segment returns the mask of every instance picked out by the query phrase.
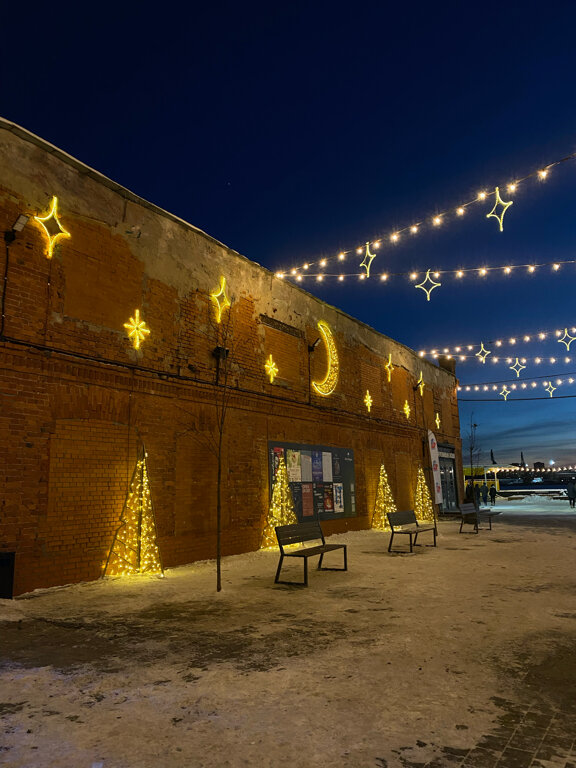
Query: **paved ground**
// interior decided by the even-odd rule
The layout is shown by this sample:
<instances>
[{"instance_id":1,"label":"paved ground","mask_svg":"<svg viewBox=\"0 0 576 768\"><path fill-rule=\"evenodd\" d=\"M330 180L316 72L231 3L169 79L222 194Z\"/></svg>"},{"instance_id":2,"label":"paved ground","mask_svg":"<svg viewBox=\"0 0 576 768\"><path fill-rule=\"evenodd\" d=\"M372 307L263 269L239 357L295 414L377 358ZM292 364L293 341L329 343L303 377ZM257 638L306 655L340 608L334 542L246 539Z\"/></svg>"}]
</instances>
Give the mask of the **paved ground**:
<instances>
[{"instance_id":1,"label":"paved ground","mask_svg":"<svg viewBox=\"0 0 576 768\"><path fill-rule=\"evenodd\" d=\"M456 521L440 522L439 548L421 547L413 554L387 554L388 535L369 530L333 538L349 543L349 572L311 572L309 589L273 585L276 554L256 553L225 559L223 592L216 596L212 562L169 571L166 579L113 580L36 593L0 607L0 708L1 720L0 765L27 768L210 768L217 766L329 766L393 768L441 767L480 768L576 768L576 516L563 508L506 505L493 530L459 535Z\"/></svg>"}]
</instances>

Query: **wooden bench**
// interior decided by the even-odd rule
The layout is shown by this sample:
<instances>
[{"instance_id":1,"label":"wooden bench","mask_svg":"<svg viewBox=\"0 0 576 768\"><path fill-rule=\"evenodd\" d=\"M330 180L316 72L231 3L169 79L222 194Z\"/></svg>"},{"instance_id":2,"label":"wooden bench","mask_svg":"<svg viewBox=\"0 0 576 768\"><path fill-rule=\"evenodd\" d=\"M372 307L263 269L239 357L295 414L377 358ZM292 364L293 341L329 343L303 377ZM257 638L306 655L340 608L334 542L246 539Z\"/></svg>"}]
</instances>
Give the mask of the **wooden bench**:
<instances>
[{"instance_id":1,"label":"wooden bench","mask_svg":"<svg viewBox=\"0 0 576 768\"><path fill-rule=\"evenodd\" d=\"M417 543L417 537L421 532L432 531L434 538L434 546L436 546L437 529L435 524L419 524L412 509L407 511L400 511L386 514L391 527L391 535L388 550L390 553L395 534L409 534L409 540L410 552L413 552L413 548Z\"/></svg>"},{"instance_id":2,"label":"wooden bench","mask_svg":"<svg viewBox=\"0 0 576 768\"><path fill-rule=\"evenodd\" d=\"M275 531L280 549L280 558L276 574L275 583L308 585L308 558L319 555L318 570L347 570L347 546L343 544L326 544L319 521L314 521L275 527ZM285 557L303 558L304 568L304 582L280 581L280 574L283 562ZM344 563L343 568L334 568L322 567L324 554L339 549L343 549ZM285 547L295 544L301 544L302 548L289 551L285 551ZM314 546L303 546L307 542L318 541L322 543Z\"/></svg>"},{"instance_id":3,"label":"wooden bench","mask_svg":"<svg viewBox=\"0 0 576 768\"><path fill-rule=\"evenodd\" d=\"M475 533L479 533L480 527L480 523L487 521L489 522L489 530L492 530L492 518L502 513L500 511L496 511L489 508L476 508L473 502L460 505L461 521L459 532L462 533L464 524L468 524L473 525Z\"/></svg>"}]
</instances>

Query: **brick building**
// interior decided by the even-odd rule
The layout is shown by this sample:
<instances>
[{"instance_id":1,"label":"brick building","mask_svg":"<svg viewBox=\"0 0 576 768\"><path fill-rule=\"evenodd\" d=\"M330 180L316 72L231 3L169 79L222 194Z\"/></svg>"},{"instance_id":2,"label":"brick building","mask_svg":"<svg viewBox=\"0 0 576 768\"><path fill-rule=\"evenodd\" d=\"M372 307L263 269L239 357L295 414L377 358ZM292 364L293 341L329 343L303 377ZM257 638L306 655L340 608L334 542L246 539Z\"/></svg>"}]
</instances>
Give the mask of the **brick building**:
<instances>
[{"instance_id":1,"label":"brick building","mask_svg":"<svg viewBox=\"0 0 576 768\"><path fill-rule=\"evenodd\" d=\"M165 567L215 557L216 461L206 444L214 435L218 368L225 362L229 370L230 398L223 445L222 553L231 554L257 549L268 512L274 446L307 448L348 452L353 459L347 508L341 515L327 504L324 516L326 533L370 527L380 465L384 461L399 509L412 506L418 465L428 470L426 431L432 427L446 457L455 456L454 477L462 477L456 387L453 371L418 358L416 354L245 258L189 224L143 200L44 141L7 121L0 121L0 217L5 242L0 259L2 315L0 337L0 551L5 593L14 574L14 595L44 587L99 578L116 531L141 442L146 446L160 550ZM148 331L137 350L125 326L143 321ZM217 296L224 277L230 309ZM264 364L271 358L278 371L272 382ZM425 385L422 394L416 385L421 375ZM220 305L223 322L216 322Z\"/></svg>"}]
</instances>

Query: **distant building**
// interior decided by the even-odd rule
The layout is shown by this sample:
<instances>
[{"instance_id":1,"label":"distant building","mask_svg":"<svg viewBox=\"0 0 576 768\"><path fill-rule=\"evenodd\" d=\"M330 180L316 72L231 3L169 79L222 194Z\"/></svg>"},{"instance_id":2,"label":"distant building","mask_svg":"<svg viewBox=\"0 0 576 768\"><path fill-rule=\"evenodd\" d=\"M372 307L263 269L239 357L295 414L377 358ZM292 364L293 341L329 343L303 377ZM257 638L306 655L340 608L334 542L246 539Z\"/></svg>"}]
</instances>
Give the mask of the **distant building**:
<instances>
[{"instance_id":1,"label":"distant building","mask_svg":"<svg viewBox=\"0 0 576 768\"><path fill-rule=\"evenodd\" d=\"M535 470L543 470L545 469L545 465L544 462L534 462L533 466Z\"/></svg>"}]
</instances>

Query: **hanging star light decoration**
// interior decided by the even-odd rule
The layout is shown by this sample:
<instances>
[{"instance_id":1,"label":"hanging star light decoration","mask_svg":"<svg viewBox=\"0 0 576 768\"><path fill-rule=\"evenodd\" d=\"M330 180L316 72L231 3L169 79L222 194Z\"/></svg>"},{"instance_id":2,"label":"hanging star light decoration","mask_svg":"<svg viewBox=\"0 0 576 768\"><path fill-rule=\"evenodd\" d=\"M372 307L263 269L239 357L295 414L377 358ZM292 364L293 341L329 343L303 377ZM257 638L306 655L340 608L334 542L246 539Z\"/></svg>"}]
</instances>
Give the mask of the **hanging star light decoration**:
<instances>
[{"instance_id":1,"label":"hanging star light decoration","mask_svg":"<svg viewBox=\"0 0 576 768\"><path fill-rule=\"evenodd\" d=\"M364 258L359 267L364 267L366 270L366 277L369 278L370 274L370 267L373 260L377 255L370 252L370 243L366 241L366 249Z\"/></svg>"},{"instance_id":2,"label":"hanging star light decoration","mask_svg":"<svg viewBox=\"0 0 576 768\"><path fill-rule=\"evenodd\" d=\"M427 301L430 301L430 295L432 291L436 288L441 286L441 283L434 281L430 276L430 270L428 269L426 273L426 277L422 282L414 287L422 289L425 292L427 297Z\"/></svg>"},{"instance_id":3,"label":"hanging star light decoration","mask_svg":"<svg viewBox=\"0 0 576 768\"><path fill-rule=\"evenodd\" d=\"M508 395L510 394L510 389L509 391L505 385L504 385L502 390L499 394L504 397L504 400L507 400Z\"/></svg>"},{"instance_id":4,"label":"hanging star light decoration","mask_svg":"<svg viewBox=\"0 0 576 768\"><path fill-rule=\"evenodd\" d=\"M486 217L493 217L497 219L499 223L500 231L503 231L503 218L505 213L509 206L513 205L513 201L505 202L502 199L499 192L499 187L495 187L495 199L496 201L492 210ZM496 214L496 210L500 204L502 209L500 214Z\"/></svg>"},{"instance_id":5,"label":"hanging star light decoration","mask_svg":"<svg viewBox=\"0 0 576 768\"><path fill-rule=\"evenodd\" d=\"M128 331L128 335L132 340L133 345L136 350L140 349L141 342L145 340L146 336L150 334L150 330L146 327L146 323L140 319L140 314L139 309L136 309L134 318L130 317L129 322L124 324L124 326Z\"/></svg>"},{"instance_id":6,"label":"hanging star light decoration","mask_svg":"<svg viewBox=\"0 0 576 768\"><path fill-rule=\"evenodd\" d=\"M421 370L420 375L417 384L417 386L420 392L421 397L423 397L424 389L426 385L423 379L423 373Z\"/></svg>"},{"instance_id":7,"label":"hanging star light decoration","mask_svg":"<svg viewBox=\"0 0 576 768\"><path fill-rule=\"evenodd\" d=\"M482 364L485 364L487 356L491 354L491 351L487 350L484 346L482 341L480 351L475 354L476 357L478 357Z\"/></svg>"},{"instance_id":8,"label":"hanging star light decoration","mask_svg":"<svg viewBox=\"0 0 576 768\"><path fill-rule=\"evenodd\" d=\"M389 353L388 360L384 367L386 369L387 373L387 377L389 384L391 381L391 376L394 369L394 367L391 361L391 353Z\"/></svg>"},{"instance_id":9,"label":"hanging star light decoration","mask_svg":"<svg viewBox=\"0 0 576 768\"><path fill-rule=\"evenodd\" d=\"M216 319L217 323L221 322L223 311L231 306L231 302L226 293L226 278L222 276L220 282L220 287L218 291L210 294L210 298L212 298L216 305L217 315Z\"/></svg>"},{"instance_id":10,"label":"hanging star light decoration","mask_svg":"<svg viewBox=\"0 0 576 768\"><path fill-rule=\"evenodd\" d=\"M553 397L553 393L556 389L557 388L553 386L551 381L550 380L549 385L546 389L546 390L549 394L551 398Z\"/></svg>"},{"instance_id":11,"label":"hanging star light decoration","mask_svg":"<svg viewBox=\"0 0 576 768\"><path fill-rule=\"evenodd\" d=\"M526 366L521 364L518 358L516 357L515 361L515 365L509 366L510 369L515 371L516 373L517 378L519 378L521 370L525 370Z\"/></svg>"},{"instance_id":12,"label":"hanging star light decoration","mask_svg":"<svg viewBox=\"0 0 576 768\"><path fill-rule=\"evenodd\" d=\"M440 430L441 422L439 414L439 413L436 413L435 420L436 428Z\"/></svg>"},{"instance_id":13,"label":"hanging star light decoration","mask_svg":"<svg viewBox=\"0 0 576 768\"><path fill-rule=\"evenodd\" d=\"M278 368L276 364L273 359L272 355L271 353L264 366L267 374L269 378L271 384L273 384L274 380L278 373Z\"/></svg>"},{"instance_id":14,"label":"hanging star light decoration","mask_svg":"<svg viewBox=\"0 0 576 768\"><path fill-rule=\"evenodd\" d=\"M367 389L366 394L364 399L364 403L369 413L370 413L372 404L373 402L372 398L368 390Z\"/></svg>"},{"instance_id":15,"label":"hanging star light decoration","mask_svg":"<svg viewBox=\"0 0 576 768\"><path fill-rule=\"evenodd\" d=\"M560 343L564 343L566 346L567 350L571 349L570 348L571 343L576 340L576 337L571 336L568 332L567 328L565 328L563 337L558 339L559 344Z\"/></svg>"},{"instance_id":16,"label":"hanging star light decoration","mask_svg":"<svg viewBox=\"0 0 576 768\"><path fill-rule=\"evenodd\" d=\"M404 405L403 410L407 419L410 419L411 410L407 400L406 400Z\"/></svg>"},{"instance_id":17,"label":"hanging star light decoration","mask_svg":"<svg viewBox=\"0 0 576 768\"><path fill-rule=\"evenodd\" d=\"M48 250L46 254L48 260L52 258L55 245L59 237L71 237L70 233L64 229L60 222L57 211L57 198L55 195L52 199L50 211L45 217L34 216L34 220L40 224L44 231L48 239Z\"/></svg>"}]
</instances>

